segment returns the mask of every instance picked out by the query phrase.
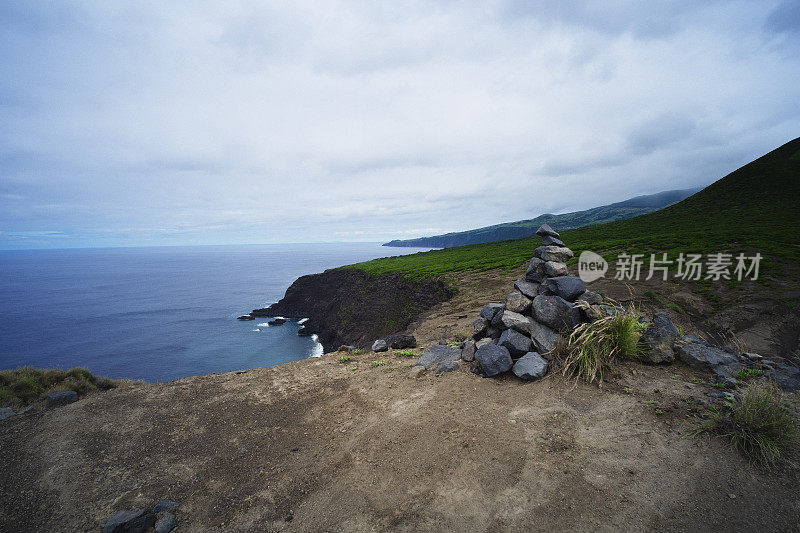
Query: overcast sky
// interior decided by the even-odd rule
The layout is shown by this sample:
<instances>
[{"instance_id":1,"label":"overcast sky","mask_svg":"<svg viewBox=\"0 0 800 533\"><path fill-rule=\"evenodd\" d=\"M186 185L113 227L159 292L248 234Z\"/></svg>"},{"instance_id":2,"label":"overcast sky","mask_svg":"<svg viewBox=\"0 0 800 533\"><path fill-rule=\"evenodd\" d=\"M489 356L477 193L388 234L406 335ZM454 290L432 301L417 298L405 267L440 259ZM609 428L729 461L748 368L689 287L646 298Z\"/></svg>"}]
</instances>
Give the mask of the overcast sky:
<instances>
[{"instance_id":1,"label":"overcast sky","mask_svg":"<svg viewBox=\"0 0 800 533\"><path fill-rule=\"evenodd\" d=\"M379 241L440 233L591 207L659 191L705 185L800 134L800 1L570 1L388 2L136 1L57 2L0 0L0 248L343 241Z\"/></svg>"}]
</instances>

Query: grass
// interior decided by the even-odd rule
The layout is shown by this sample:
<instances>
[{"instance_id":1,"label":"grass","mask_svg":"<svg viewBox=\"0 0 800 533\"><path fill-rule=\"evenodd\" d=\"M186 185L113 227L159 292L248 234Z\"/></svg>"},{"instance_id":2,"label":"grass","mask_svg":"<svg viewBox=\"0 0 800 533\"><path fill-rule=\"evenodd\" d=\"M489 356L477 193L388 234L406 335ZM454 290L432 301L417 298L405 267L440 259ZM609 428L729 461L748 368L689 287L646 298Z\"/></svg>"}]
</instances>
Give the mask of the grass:
<instances>
[{"instance_id":1,"label":"grass","mask_svg":"<svg viewBox=\"0 0 800 533\"><path fill-rule=\"evenodd\" d=\"M795 199L800 195L800 158L792 157L800 151L800 139L795 139L732 173L689 198L659 211L625 220L583 227L562 232L561 237L578 256L583 249L602 252L607 260L614 261L621 252L646 254L643 272L646 272L650 253L666 253L673 259L680 253L750 252L757 250L765 256L800 261L800 208ZM398 273L413 279L426 279L468 270L483 271L494 269L513 270L527 262L541 242L538 237L471 245L374 260L342 267L362 270L372 275ZM769 270L772 261L768 258L762 261L762 273Z\"/></svg>"},{"instance_id":2,"label":"grass","mask_svg":"<svg viewBox=\"0 0 800 533\"><path fill-rule=\"evenodd\" d=\"M344 364L353 361L354 358L351 356L343 356L338 359L338 360L339 363Z\"/></svg>"},{"instance_id":3,"label":"grass","mask_svg":"<svg viewBox=\"0 0 800 533\"><path fill-rule=\"evenodd\" d=\"M591 383L597 381L601 386L604 373L617 358L638 358L642 352L639 343L641 335L639 327L639 315L633 310L627 310L592 322L580 325L571 333L563 350L564 354L563 374L577 377Z\"/></svg>"},{"instance_id":4,"label":"grass","mask_svg":"<svg viewBox=\"0 0 800 533\"><path fill-rule=\"evenodd\" d=\"M377 367L386 366L387 364L387 362L386 361L382 361L378 360L380 361L373 361L372 363L372 367Z\"/></svg>"},{"instance_id":5,"label":"grass","mask_svg":"<svg viewBox=\"0 0 800 533\"><path fill-rule=\"evenodd\" d=\"M418 355L416 351L414 350L408 349L410 350L401 350L396 352L397 355L403 357L414 357Z\"/></svg>"},{"instance_id":6,"label":"grass","mask_svg":"<svg viewBox=\"0 0 800 533\"><path fill-rule=\"evenodd\" d=\"M351 353L355 355L361 354L364 351L361 349L353 349Z\"/></svg>"},{"instance_id":7,"label":"grass","mask_svg":"<svg viewBox=\"0 0 800 533\"><path fill-rule=\"evenodd\" d=\"M0 370L0 407L11 407L17 409L31 405L43 403L48 393L63 391L76 391L80 396L99 390L106 390L117 386L116 381L106 378L96 377L87 368L77 367L66 371L58 369L38 369L30 367L23 367L13 370Z\"/></svg>"},{"instance_id":8,"label":"grass","mask_svg":"<svg viewBox=\"0 0 800 533\"><path fill-rule=\"evenodd\" d=\"M749 379L753 377L758 377L763 375L763 370L759 369L753 369L743 368L734 375L735 379L744 380Z\"/></svg>"},{"instance_id":9,"label":"grass","mask_svg":"<svg viewBox=\"0 0 800 533\"><path fill-rule=\"evenodd\" d=\"M786 452L797 444L800 437L800 421L785 400L779 387L771 383L754 383L747 386L735 400L727 403L725 409L711 412L708 420L695 428L695 433L713 431L729 439L731 446L743 453L751 460L769 467L775 464Z\"/></svg>"}]
</instances>

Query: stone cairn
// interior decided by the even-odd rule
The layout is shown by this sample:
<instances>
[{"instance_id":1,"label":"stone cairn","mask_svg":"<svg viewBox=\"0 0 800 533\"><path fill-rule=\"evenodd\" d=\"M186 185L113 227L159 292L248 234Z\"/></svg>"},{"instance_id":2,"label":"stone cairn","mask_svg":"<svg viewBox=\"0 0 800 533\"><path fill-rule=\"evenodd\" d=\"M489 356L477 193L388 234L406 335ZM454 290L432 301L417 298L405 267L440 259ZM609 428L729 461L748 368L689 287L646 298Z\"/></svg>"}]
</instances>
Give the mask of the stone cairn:
<instances>
[{"instance_id":1,"label":"stone cairn","mask_svg":"<svg viewBox=\"0 0 800 533\"><path fill-rule=\"evenodd\" d=\"M489 378L511 370L520 378L531 380L543 377L547 372L551 352L555 349L561 335L570 333L580 323L602 317L601 296L588 290L580 278L569 275L565 262L575 255L561 240L557 232L545 223L536 232L542 239L542 245L535 250L524 279L518 279L514 284L514 291L507 295L504 303L491 303L482 309L480 316L474 323L473 337L464 343L460 358L473 363L472 370Z\"/></svg>"}]
</instances>

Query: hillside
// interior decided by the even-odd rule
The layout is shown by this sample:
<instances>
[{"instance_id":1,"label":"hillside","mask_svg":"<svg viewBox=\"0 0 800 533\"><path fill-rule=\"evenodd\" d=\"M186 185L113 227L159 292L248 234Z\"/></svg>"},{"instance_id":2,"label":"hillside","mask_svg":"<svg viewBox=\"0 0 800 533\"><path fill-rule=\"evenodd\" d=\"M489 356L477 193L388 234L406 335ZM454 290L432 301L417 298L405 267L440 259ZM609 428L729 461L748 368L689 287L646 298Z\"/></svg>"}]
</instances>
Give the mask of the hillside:
<instances>
[{"instance_id":1,"label":"hillside","mask_svg":"<svg viewBox=\"0 0 800 533\"><path fill-rule=\"evenodd\" d=\"M577 254L587 249L605 253L607 259L612 259L620 252L680 252L711 253L725 251L757 250L768 256L800 262L800 208L796 199L800 196L800 138L791 141L733 172L685 200L655 212L625 220L562 231L562 238ZM345 267L362 270L373 275L399 273L415 279L423 279L465 270L514 269L530 259L540 239L521 239L472 245L374 260Z\"/></svg>"},{"instance_id":2,"label":"hillside","mask_svg":"<svg viewBox=\"0 0 800 533\"><path fill-rule=\"evenodd\" d=\"M442 235L403 240L394 240L383 245L393 247L424 247L445 248L535 236L536 229L543 224L548 224L558 231L631 218L660 209L680 201L697 192L700 189L686 189L666 191L654 194L638 196L624 201L580 211L562 214L544 214L532 219L494 225L467 231L450 233Z\"/></svg>"}]
</instances>

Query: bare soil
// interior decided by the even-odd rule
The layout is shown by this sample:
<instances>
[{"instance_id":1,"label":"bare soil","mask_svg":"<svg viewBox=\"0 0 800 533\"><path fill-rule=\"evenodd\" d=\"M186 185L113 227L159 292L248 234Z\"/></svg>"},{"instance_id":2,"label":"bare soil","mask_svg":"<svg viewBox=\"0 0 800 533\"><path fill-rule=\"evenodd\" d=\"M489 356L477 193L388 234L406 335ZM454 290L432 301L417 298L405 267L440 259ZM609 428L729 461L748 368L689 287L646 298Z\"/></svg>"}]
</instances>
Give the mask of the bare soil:
<instances>
[{"instance_id":1,"label":"bare soil","mask_svg":"<svg viewBox=\"0 0 800 533\"><path fill-rule=\"evenodd\" d=\"M339 362L342 352L270 368L189 378L163 384L132 384L90 396L66 407L0 421L0 531L92 531L117 510L151 505L163 497L178 501L179 531L750 531L800 531L800 472L796 455L772 472L751 464L720 438L710 435L690 436L698 411L711 403L709 386L695 383L699 376L681 364L655 367L622 362L601 389L552 375L539 382L527 383L512 377L481 379L466 368L436 378L430 372L413 379L408 366L417 359L391 351L353 355L353 361ZM465 332L485 302L500 301L518 272L459 275L460 295L435 307L411 327L424 345ZM701 313L681 323L688 333L712 317ZM623 298L625 289L610 282L605 293ZM781 346L774 334L764 346Z\"/></svg>"}]
</instances>

